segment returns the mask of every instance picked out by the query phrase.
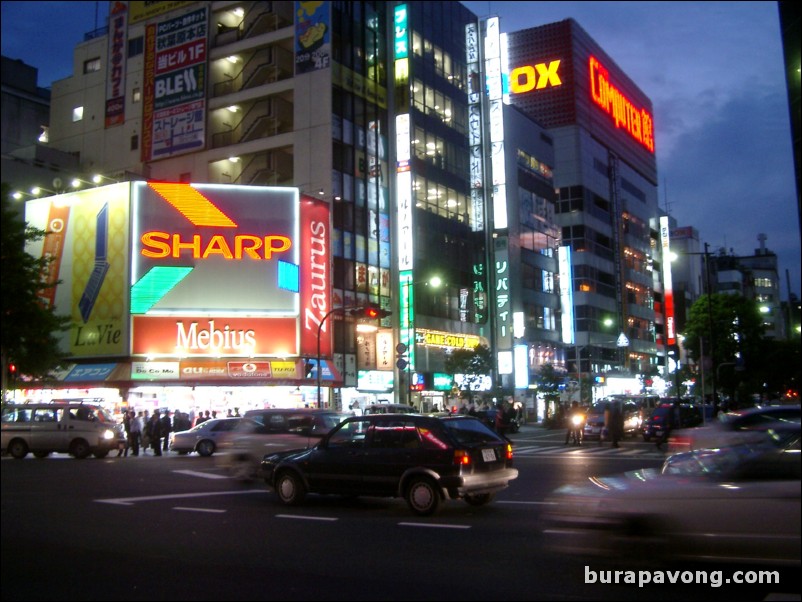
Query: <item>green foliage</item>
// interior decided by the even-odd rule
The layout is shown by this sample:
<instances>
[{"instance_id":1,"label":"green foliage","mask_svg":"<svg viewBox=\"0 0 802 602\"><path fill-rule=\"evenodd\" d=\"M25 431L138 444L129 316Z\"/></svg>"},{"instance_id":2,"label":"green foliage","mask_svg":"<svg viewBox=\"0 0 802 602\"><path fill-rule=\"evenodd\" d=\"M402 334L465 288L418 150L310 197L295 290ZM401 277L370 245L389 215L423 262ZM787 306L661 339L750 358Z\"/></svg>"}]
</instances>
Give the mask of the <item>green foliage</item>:
<instances>
[{"instance_id":1,"label":"green foliage","mask_svg":"<svg viewBox=\"0 0 802 602\"><path fill-rule=\"evenodd\" d=\"M2 184L1 198L2 202L0 229L0 262L2 289L2 364L4 380L9 362L16 365L18 374L35 377L44 377L64 360L59 351L57 334L69 327L70 317L56 315L52 308L46 308L40 303L39 294L43 288L40 282L40 275L49 262L46 258L36 258L25 252L25 243L39 240L46 236L46 232L27 226L16 207L6 184Z\"/></svg>"},{"instance_id":2,"label":"green foliage","mask_svg":"<svg viewBox=\"0 0 802 602\"><path fill-rule=\"evenodd\" d=\"M463 374L465 378L462 389L466 389L470 399L472 400L473 394L473 384L476 383L484 377L491 374L493 365L492 358L492 354L489 347L485 345L479 345L472 350L468 349L458 349L453 351L445 360L445 368L448 373L452 374Z\"/></svg>"}]
</instances>

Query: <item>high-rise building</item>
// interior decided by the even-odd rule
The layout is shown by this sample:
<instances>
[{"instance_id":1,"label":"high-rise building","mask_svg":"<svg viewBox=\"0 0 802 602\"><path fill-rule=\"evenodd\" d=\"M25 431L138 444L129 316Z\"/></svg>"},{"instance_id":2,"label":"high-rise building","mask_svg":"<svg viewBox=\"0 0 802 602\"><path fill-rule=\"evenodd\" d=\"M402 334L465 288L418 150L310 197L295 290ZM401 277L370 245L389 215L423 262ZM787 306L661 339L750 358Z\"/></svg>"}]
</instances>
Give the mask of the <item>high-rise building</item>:
<instances>
[{"instance_id":1,"label":"high-rise building","mask_svg":"<svg viewBox=\"0 0 802 602\"><path fill-rule=\"evenodd\" d=\"M554 182L559 192L555 219L561 230L562 245L571 248L573 260L571 289L575 314L575 351L569 347L566 362L572 372L587 374L618 370L640 374L650 373L664 362L658 358L656 339L663 329L663 316L654 306L663 300L656 297L653 272L658 255L659 233L654 127L651 101L588 34L572 19L511 33L508 37L509 101L543 125L554 140L555 159ZM580 358L577 366L574 351Z\"/></svg>"},{"instance_id":2,"label":"high-rise building","mask_svg":"<svg viewBox=\"0 0 802 602\"><path fill-rule=\"evenodd\" d=\"M646 372L658 364L656 336L662 326L653 272L659 240L651 102L575 22L569 21L502 36L497 18L478 19L459 2L115 3L107 31L96 32L75 48L73 76L54 83L49 144L80 159L84 187L95 172L112 185L69 198L77 209L63 248L82 255L70 263L73 293L75 366L64 374L65 385L114 384L133 404L163 404L167 398L207 407L316 404L351 407L394 398L427 409L447 403L454 383L445 366L453 351L485 344L492 350L492 377L476 386L487 396L514 395L533 405L532 387L539 368L550 363L565 373ZM276 282L270 285L226 260L251 261L259 258ZM257 342L249 332L269 333L264 319L294 319L298 342L294 348L285 324ZM371 305L391 314L367 323L360 308ZM66 203L54 203L34 207L43 220ZM108 322L119 320L120 337L109 335ZM112 351L89 351L105 337ZM328 223L323 243L312 231ZM111 303L101 287L115 283ZM217 338L229 349L211 348Z\"/></svg>"}]
</instances>

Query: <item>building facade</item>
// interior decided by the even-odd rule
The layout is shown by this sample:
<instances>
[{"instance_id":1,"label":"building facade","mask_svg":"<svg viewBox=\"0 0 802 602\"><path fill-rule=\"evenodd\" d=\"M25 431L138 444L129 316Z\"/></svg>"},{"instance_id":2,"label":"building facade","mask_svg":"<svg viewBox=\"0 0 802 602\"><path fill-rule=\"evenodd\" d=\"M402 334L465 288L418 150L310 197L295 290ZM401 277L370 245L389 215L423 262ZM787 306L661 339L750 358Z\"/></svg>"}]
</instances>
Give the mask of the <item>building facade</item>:
<instances>
[{"instance_id":1,"label":"building facade","mask_svg":"<svg viewBox=\"0 0 802 602\"><path fill-rule=\"evenodd\" d=\"M224 360L242 362L241 354L186 357L184 350L159 355L167 377L130 379L132 368L148 375L149 350L135 346L136 328L131 325L130 346L115 354L84 355L76 364L83 375L90 364L117 363L104 383L68 378L74 386L116 385L128 403L218 405L304 404L351 407L394 398L426 409L451 403L446 361L453 350L486 343L494 352L491 380L480 387L487 396L531 397L539 367L552 363L565 373L645 372L658 363L653 259L659 238L651 103L574 21L502 36L497 18L479 20L459 2L276 2L115 3L106 34L91 36L74 49L74 75L52 85L50 145L79 159L83 174L103 173L103 182L142 181L131 186L157 192L155 182L251 188L263 192L268 215L271 191L296 190L299 202L321 202L330 211L330 299L314 307L318 353L300 345L280 379L233 377ZM358 309L371 304L391 314L366 325ZM134 290L135 248L143 232L131 230L130 284ZM224 308L192 307L192 311L233 320ZM573 250L571 272L561 271L561 247ZM226 236L221 230L216 247L204 246L199 255L220 253ZM298 262L301 277L314 261ZM97 250L97 229L86 230ZM274 349L261 358L281 360Z\"/></svg>"}]
</instances>

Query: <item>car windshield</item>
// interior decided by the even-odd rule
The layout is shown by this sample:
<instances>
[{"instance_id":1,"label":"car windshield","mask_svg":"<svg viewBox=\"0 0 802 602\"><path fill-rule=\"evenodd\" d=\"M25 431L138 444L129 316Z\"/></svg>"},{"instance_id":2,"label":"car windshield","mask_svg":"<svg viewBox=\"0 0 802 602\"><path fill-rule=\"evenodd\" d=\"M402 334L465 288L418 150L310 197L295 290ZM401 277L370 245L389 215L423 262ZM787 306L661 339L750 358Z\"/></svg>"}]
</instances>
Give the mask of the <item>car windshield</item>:
<instances>
[{"instance_id":1,"label":"car windshield","mask_svg":"<svg viewBox=\"0 0 802 602\"><path fill-rule=\"evenodd\" d=\"M445 428L458 443L466 445L481 444L497 444L502 442L498 435L491 430L479 420L471 418L447 420L443 422Z\"/></svg>"}]
</instances>

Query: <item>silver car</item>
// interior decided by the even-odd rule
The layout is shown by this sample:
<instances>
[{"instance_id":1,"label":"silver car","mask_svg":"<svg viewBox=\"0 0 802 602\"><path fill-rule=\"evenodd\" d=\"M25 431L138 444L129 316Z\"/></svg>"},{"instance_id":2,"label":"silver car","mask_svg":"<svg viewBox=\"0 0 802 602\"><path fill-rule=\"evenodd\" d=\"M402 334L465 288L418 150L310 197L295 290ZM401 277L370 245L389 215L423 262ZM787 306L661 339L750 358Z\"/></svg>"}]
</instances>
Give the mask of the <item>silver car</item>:
<instances>
[{"instance_id":1,"label":"silver car","mask_svg":"<svg viewBox=\"0 0 802 602\"><path fill-rule=\"evenodd\" d=\"M170 446L171 450L183 455L195 452L202 456L207 457L213 455L226 440L230 438L232 434L243 419L234 417L230 418L210 419L199 424L188 430L169 434L171 439Z\"/></svg>"}]
</instances>

